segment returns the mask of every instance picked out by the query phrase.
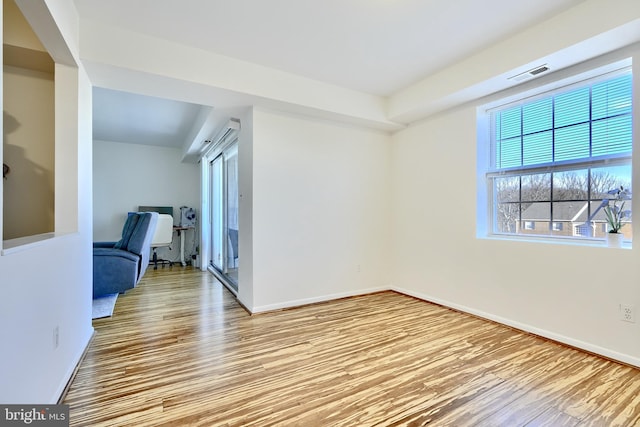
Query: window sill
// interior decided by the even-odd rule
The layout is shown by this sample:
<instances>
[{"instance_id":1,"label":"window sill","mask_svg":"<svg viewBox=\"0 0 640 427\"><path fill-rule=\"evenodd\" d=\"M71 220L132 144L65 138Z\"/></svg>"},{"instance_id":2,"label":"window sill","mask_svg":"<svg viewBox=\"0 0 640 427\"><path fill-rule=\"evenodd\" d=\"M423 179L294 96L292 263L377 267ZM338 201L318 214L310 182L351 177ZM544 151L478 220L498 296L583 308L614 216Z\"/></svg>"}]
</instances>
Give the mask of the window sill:
<instances>
[{"instance_id":1,"label":"window sill","mask_svg":"<svg viewBox=\"0 0 640 427\"><path fill-rule=\"evenodd\" d=\"M517 236L493 234L494 235L480 236L477 239L488 240L492 240L509 241L531 243L536 243L571 246L578 246L597 247L611 249L632 249L632 242L624 242L621 247L609 247L606 240L594 239L567 239L543 237Z\"/></svg>"},{"instance_id":2,"label":"window sill","mask_svg":"<svg viewBox=\"0 0 640 427\"><path fill-rule=\"evenodd\" d=\"M2 241L2 250L0 251L0 255L4 256L9 255L27 250L46 244L50 241L57 240L57 239L76 234L77 233L59 233L52 232L35 235Z\"/></svg>"}]
</instances>

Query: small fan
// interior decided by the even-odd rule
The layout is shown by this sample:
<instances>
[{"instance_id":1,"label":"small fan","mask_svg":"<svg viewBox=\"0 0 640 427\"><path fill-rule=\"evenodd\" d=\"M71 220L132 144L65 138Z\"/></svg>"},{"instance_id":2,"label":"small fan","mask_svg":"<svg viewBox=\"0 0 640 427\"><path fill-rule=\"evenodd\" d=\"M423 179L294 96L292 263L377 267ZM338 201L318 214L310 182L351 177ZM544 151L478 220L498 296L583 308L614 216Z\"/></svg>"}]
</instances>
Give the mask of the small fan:
<instances>
[{"instance_id":1,"label":"small fan","mask_svg":"<svg viewBox=\"0 0 640 427\"><path fill-rule=\"evenodd\" d=\"M180 226L185 227L195 227L196 219L196 214L195 209L184 206L180 207L181 216Z\"/></svg>"}]
</instances>

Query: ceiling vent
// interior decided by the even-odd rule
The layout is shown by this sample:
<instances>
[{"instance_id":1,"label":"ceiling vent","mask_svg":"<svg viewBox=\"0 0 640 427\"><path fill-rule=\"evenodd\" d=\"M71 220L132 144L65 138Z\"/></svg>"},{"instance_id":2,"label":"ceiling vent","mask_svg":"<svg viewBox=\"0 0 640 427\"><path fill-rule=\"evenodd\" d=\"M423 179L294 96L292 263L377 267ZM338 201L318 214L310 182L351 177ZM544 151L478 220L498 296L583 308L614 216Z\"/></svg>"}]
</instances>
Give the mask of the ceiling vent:
<instances>
[{"instance_id":1,"label":"ceiling vent","mask_svg":"<svg viewBox=\"0 0 640 427\"><path fill-rule=\"evenodd\" d=\"M530 79L546 72L550 69L546 63L524 72L508 78L510 80L515 82L519 82Z\"/></svg>"}]
</instances>

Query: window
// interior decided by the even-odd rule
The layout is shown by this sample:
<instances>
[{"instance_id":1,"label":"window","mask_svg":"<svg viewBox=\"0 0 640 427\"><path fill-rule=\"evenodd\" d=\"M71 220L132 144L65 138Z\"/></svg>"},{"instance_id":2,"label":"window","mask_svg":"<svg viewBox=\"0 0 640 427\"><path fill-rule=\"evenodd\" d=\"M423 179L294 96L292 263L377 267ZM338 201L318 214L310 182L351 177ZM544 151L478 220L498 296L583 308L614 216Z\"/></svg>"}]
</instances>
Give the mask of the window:
<instances>
[{"instance_id":1,"label":"window","mask_svg":"<svg viewBox=\"0 0 640 427\"><path fill-rule=\"evenodd\" d=\"M486 176L490 209L490 233L494 235L542 235L556 238L604 238L607 231L603 200L609 198L608 191L622 186L631 190L632 126L632 77L630 69L624 69L546 93L524 99L487 111L490 159ZM627 240L631 240L631 218L621 229ZM627 200L625 210L631 209L631 201ZM564 227L570 232L562 232Z\"/></svg>"}]
</instances>

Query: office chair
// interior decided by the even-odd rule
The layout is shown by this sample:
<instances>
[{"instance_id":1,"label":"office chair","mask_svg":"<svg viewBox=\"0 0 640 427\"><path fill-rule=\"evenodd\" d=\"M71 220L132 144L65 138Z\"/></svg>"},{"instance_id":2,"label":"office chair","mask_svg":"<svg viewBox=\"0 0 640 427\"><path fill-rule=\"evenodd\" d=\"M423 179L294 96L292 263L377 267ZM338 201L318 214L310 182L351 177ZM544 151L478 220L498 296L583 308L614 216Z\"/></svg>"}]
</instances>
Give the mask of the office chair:
<instances>
[{"instance_id":1,"label":"office chair","mask_svg":"<svg viewBox=\"0 0 640 427\"><path fill-rule=\"evenodd\" d=\"M163 265L167 262L172 267L173 261L162 259L158 259L156 249L162 247L170 247L173 239L173 216L166 214L159 214L156 229L151 243L151 247L153 250L153 256L154 270L157 270L158 264L159 263Z\"/></svg>"}]
</instances>

